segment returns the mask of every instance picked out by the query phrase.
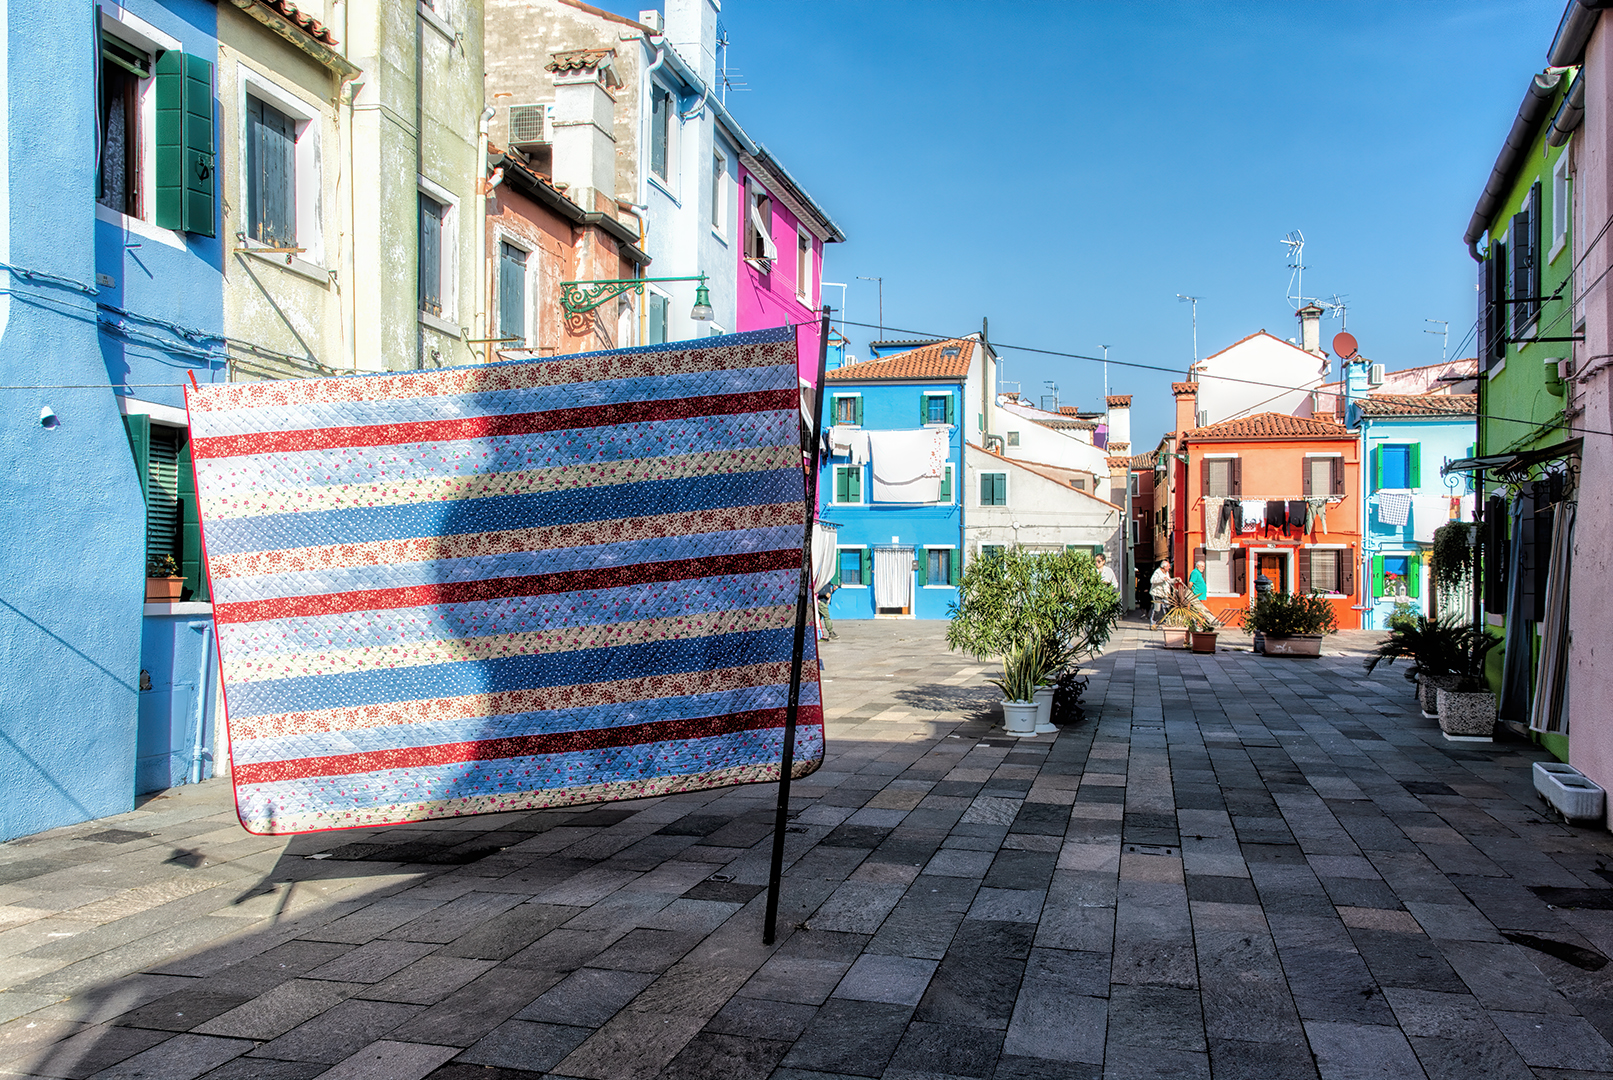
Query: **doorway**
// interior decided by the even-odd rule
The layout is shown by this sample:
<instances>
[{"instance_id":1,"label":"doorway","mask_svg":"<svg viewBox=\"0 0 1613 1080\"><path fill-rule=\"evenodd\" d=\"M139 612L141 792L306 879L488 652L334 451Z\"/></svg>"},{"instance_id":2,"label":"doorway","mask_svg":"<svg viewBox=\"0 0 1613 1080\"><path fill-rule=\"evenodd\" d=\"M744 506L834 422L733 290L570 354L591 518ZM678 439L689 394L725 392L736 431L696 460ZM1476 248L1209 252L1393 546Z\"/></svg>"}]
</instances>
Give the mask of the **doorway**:
<instances>
[{"instance_id":1,"label":"doorway","mask_svg":"<svg viewBox=\"0 0 1613 1080\"><path fill-rule=\"evenodd\" d=\"M875 547L874 554L873 579L876 617L912 617L915 563L915 547Z\"/></svg>"},{"instance_id":2,"label":"doorway","mask_svg":"<svg viewBox=\"0 0 1613 1080\"><path fill-rule=\"evenodd\" d=\"M1258 553L1256 577L1263 575L1271 581L1278 592L1285 593L1290 592L1287 571L1287 557L1284 552L1262 551Z\"/></svg>"}]
</instances>

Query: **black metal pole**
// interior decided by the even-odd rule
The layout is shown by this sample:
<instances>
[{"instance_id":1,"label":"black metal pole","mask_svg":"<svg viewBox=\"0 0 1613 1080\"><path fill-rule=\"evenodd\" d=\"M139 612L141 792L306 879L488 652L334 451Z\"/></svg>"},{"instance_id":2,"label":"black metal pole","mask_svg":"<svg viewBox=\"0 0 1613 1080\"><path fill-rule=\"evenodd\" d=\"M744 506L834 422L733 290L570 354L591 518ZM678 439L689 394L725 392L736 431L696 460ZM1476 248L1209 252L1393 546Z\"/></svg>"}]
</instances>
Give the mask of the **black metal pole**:
<instances>
[{"instance_id":1,"label":"black metal pole","mask_svg":"<svg viewBox=\"0 0 1613 1080\"><path fill-rule=\"evenodd\" d=\"M804 415L800 423L803 457L805 518L801 575L799 579L791 672L765 914L763 945L771 945L776 937L776 925L779 902L801 684L804 664L805 634L809 605L813 602L811 553L816 512L816 483L825 386L827 344L830 310L825 304L821 312L819 353L814 398L814 415L810 428Z\"/></svg>"}]
</instances>

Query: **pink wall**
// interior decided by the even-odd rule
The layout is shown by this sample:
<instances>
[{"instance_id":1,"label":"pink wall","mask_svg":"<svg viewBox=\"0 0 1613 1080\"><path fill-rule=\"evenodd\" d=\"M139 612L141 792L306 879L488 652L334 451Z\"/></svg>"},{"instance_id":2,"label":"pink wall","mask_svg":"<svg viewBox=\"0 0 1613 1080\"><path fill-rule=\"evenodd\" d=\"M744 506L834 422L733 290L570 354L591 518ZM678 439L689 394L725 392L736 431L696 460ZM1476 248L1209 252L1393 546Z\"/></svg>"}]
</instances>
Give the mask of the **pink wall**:
<instances>
[{"instance_id":1,"label":"pink wall","mask_svg":"<svg viewBox=\"0 0 1613 1080\"><path fill-rule=\"evenodd\" d=\"M812 254L804 300L797 292L797 254L798 220L771 191L771 235L779 255L770 272L765 274L744 259L743 241L749 206L740 207L737 284L736 331L771 328L791 324L802 324L798 333L799 367L802 378L815 385L819 350L819 304L823 243L812 236ZM760 178L752 175L741 164L739 171L739 191L744 199L748 181L768 190Z\"/></svg>"}]
</instances>

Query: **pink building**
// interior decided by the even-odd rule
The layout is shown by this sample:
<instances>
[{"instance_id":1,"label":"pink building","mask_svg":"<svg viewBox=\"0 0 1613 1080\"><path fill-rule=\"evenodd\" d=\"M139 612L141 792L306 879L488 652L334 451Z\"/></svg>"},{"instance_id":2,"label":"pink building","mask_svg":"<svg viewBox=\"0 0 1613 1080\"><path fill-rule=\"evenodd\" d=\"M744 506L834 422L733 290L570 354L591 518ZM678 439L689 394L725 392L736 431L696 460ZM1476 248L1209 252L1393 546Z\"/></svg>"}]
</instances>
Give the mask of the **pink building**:
<instances>
[{"instance_id":1,"label":"pink building","mask_svg":"<svg viewBox=\"0 0 1613 1080\"><path fill-rule=\"evenodd\" d=\"M799 368L802 378L814 384L818 362L822 269L824 244L844 241L844 233L765 149L758 146L756 154L739 154L740 213L743 242L740 249L737 284L736 332L799 324Z\"/></svg>"}]
</instances>

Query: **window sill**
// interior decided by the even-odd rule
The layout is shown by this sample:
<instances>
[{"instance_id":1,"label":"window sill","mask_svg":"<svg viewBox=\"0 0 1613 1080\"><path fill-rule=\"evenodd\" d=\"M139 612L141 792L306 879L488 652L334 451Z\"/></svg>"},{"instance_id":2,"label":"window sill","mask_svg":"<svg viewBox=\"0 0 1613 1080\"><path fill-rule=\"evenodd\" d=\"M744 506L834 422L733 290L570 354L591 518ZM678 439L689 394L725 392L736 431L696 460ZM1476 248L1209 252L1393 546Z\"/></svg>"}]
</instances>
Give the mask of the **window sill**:
<instances>
[{"instance_id":1,"label":"window sill","mask_svg":"<svg viewBox=\"0 0 1613 1080\"><path fill-rule=\"evenodd\" d=\"M179 616L212 615L213 608L210 603L202 602L175 602L171 603L144 603L144 617L165 616Z\"/></svg>"},{"instance_id":2,"label":"window sill","mask_svg":"<svg viewBox=\"0 0 1613 1080\"><path fill-rule=\"evenodd\" d=\"M839 589L853 589L864 590L870 587L862 584L843 584L836 587Z\"/></svg>"},{"instance_id":3,"label":"window sill","mask_svg":"<svg viewBox=\"0 0 1613 1080\"><path fill-rule=\"evenodd\" d=\"M919 587L923 589L944 590L956 590L958 586L947 584L942 585L926 584Z\"/></svg>"},{"instance_id":4,"label":"window sill","mask_svg":"<svg viewBox=\"0 0 1613 1080\"><path fill-rule=\"evenodd\" d=\"M1504 356L1500 361L1493 365L1486 373L1487 379L1493 380L1505 370L1506 364Z\"/></svg>"},{"instance_id":5,"label":"window sill","mask_svg":"<svg viewBox=\"0 0 1613 1080\"><path fill-rule=\"evenodd\" d=\"M124 231L178 250L188 250L183 233L159 227L140 218L132 217L96 203L96 218L100 221L120 228Z\"/></svg>"},{"instance_id":6,"label":"window sill","mask_svg":"<svg viewBox=\"0 0 1613 1080\"><path fill-rule=\"evenodd\" d=\"M418 314L418 319L420 324L436 332L457 340L462 340L464 336L462 328L444 318L422 310Z\"/></svg>"},{"instance_id":7,"label":"window sill","mask_svg":"<svg viewBox=\"0 0 1613 1080\"><path fill-rule=\"evenodd\" d=\"M671 180L661 178L651 172L647 178L649 184L658 190L670 200L677 207L681 209L681 200L671 189Z\"/></svg>"},{"instance_id":8,"label":"window sill","mask_svg":"<svg viewBox=\"0 0 1613 1080\"><path fill-rule=\"evenodd\" d=\"M730 244L725 233L714 227L710 230L713 238L726 247Z\"/></svg>"},{"instance_id":9,"label":"window sill","mask_svg":"<svg viewBox=\"0 0 1613 1080\"><path fill-rule=\"evenodd\" d=\"M237 254L250 255L279 269L305 278L327 288L331 284L333 272L318 264L292 255L288 258L284 255L261 249L267 246L248 239L243 246L236 249Z\"/></svg>"},{"instance_id":10,"label":"window sill","mask_svg":"<svg viewBox=\"0 0 1613 1080\"><path fill-rule=\"evenodd\" d=\"M451 24L422 0L417 0L417 9L420 16L423 20L440 34L451 44L456 39L457 35Z\"/></svg>"},{"instance_id":11,"label":"window sill","mask_svg":"<svg viewBox=\"0 0 1613 1080\"><path fill-rule=\"evenodd\" d=\"M1560 254L1567 248L1567 234L1566 232L1557 238L1547 256L1547 263L1549 264L1555 261Z\"/></svg>"}]
</instances>

